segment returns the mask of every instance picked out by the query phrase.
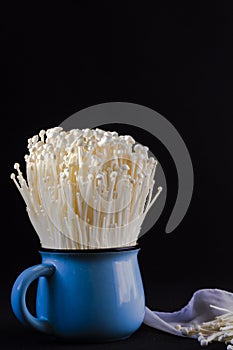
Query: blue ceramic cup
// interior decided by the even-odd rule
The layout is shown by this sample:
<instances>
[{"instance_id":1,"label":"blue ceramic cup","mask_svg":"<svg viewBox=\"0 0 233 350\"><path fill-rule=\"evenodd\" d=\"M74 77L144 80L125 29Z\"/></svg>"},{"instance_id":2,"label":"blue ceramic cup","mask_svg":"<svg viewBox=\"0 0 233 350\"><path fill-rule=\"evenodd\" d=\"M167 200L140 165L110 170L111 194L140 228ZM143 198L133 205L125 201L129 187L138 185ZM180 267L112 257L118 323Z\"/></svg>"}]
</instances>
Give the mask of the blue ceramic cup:
<instances>
[{"instance_id":1,"label":"blue ceramic cup","mask_svg":"<svg viewBox=\"0 0 233 350\"><path fill-rule=\"evenodd\" d=\"M82 342L102 342L120 340L128 337L139 328L143 321L145 310L145 300L143 286L137 258L139 248L135 247L79 251L67 250L57 250L41 249L42 263L29 268L22 272L15 282L12 290L11 299L12 308L17 318L24 324L29 325L38 330L66 340ZM39 277L36 300L36 318L29 312L25 300L28 286Z\"/></svg>"}]
</instances>

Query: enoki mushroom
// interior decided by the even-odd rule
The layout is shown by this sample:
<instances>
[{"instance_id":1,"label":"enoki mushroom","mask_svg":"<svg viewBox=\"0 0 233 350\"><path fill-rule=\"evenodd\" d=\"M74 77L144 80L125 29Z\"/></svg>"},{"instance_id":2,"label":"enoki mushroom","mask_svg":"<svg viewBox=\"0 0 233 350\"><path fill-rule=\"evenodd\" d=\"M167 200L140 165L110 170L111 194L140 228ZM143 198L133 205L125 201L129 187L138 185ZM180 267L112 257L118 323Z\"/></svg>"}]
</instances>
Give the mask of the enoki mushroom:
<instances>
[{"instance_id":1,"label":"enoki mushroom","mask_svg":"<svg viewBox=\"0 0 233 350\"><path fill-rule=\"evenodd\" d=\"M158 197L162 189L160 186L152 200L152 195L157 162L153 157L148 157L148 148L139 144L135 144L135 140L129 135L119 136L117 132L111 132L98 129L74 129L66 132L59 126L46 131L41 130L39 134L34 136L28 140L29 154L25 156L26 166L26 180L23 175L17 162L14 166L18 174L12 174L11 177L15 183L25 202L29 217L40 239L42 247L61 249L81 249L119 247L132 245L136 244L144 218Z\"/></svg>"},{"instance_id":2,"label":"enoki mushroom","mask_svg":"<svg viewBox=\"0 0 233 350\"><path fill-rule=\"evenodd\" d=\"M215 308L221 311L226 312L221 315L215 317L215 319L210 321L199 324L192 325L189 327L184 327L180 325L177 325L176 328L181 331L183 335L195 337L197 338L201 346L206 346L214 341L223 342L227 345L227 350L233 350L233 311L228 310L214 305L210 305L210 307Z\"/></svg>"}]
</instances>

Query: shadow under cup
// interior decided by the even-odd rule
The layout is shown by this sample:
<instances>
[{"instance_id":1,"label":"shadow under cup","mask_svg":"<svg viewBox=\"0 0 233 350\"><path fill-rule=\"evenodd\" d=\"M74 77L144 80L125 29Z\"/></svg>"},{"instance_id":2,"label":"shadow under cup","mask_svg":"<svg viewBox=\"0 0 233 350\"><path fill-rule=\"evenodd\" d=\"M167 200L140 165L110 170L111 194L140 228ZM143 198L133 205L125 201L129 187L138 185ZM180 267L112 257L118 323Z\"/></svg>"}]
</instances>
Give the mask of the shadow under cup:
<instances>
[{"instance_id":1,"label":"shadow under cup","mask_svg":"<svg viewBox=\"0 0 233 350\"><path fill-rule=\"evenodd\" d=\"M11 300L13 310L16 316L22 323L32 326L38 330L66 340L82 342L102 342L120 340L128 337L138 329L143 321L145 310L145 302L144 291L137 256L140 248L134 247L92 250L63 250L41 249L42 263L26 269L16 280L12 289ZM28 286L39 277L36 301L36 311L37 317L32 316L27 308L25 300Z\"/></svg>"}]
</instances>

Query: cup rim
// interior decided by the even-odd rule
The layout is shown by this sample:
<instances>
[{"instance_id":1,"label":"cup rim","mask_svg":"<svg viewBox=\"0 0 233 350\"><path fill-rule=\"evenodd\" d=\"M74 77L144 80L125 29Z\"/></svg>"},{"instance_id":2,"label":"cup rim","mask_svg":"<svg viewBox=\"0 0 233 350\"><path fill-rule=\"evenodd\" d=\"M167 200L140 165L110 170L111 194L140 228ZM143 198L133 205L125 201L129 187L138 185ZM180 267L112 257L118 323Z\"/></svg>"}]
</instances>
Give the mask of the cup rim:
<instances>
[{"instance_id":1,"label":"cup rim","mask_svg":"<svg viewBox=\"0 0 233 350\"><path fill-rule=\"evenodd\" d=\"M51 248L47 248L41 247L39 250L39 252L44 253L67 253L78 254L82 253L86 254L93 253L99 253L112 252L129 251L134 250L138 250L141 248L137 245L139 244L137 244L133 246L117 247L109 248L91 249L63 249Z\"/></svg>"}]
</instances>

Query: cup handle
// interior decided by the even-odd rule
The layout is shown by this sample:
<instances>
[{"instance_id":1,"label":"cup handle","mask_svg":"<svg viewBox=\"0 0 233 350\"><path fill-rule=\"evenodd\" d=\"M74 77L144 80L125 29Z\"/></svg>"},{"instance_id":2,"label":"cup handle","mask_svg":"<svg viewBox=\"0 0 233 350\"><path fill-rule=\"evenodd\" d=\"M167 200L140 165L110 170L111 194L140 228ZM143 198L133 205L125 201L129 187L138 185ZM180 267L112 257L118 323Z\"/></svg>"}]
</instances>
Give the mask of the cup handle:
<instances>
[{"instance_id":1,"label":"cup handle","mask_svg":"<svg viewBox=\"0 0 233 350\"><path fill-rule=\"evenodd\" d=\"M47 319L43 317L37 318L32 315L29 311L26 304L26 294L29 287L32 282L36 279L40 277L50 277L54 273L55 269L54 265L48 264L38 264L27 269L20 274L16 280L13 286L11 294L11 305L14 313L18 320L24 324L31 326L40 331L47 333L51 333L51 327Z\"/></svg>"}]
</instances>

